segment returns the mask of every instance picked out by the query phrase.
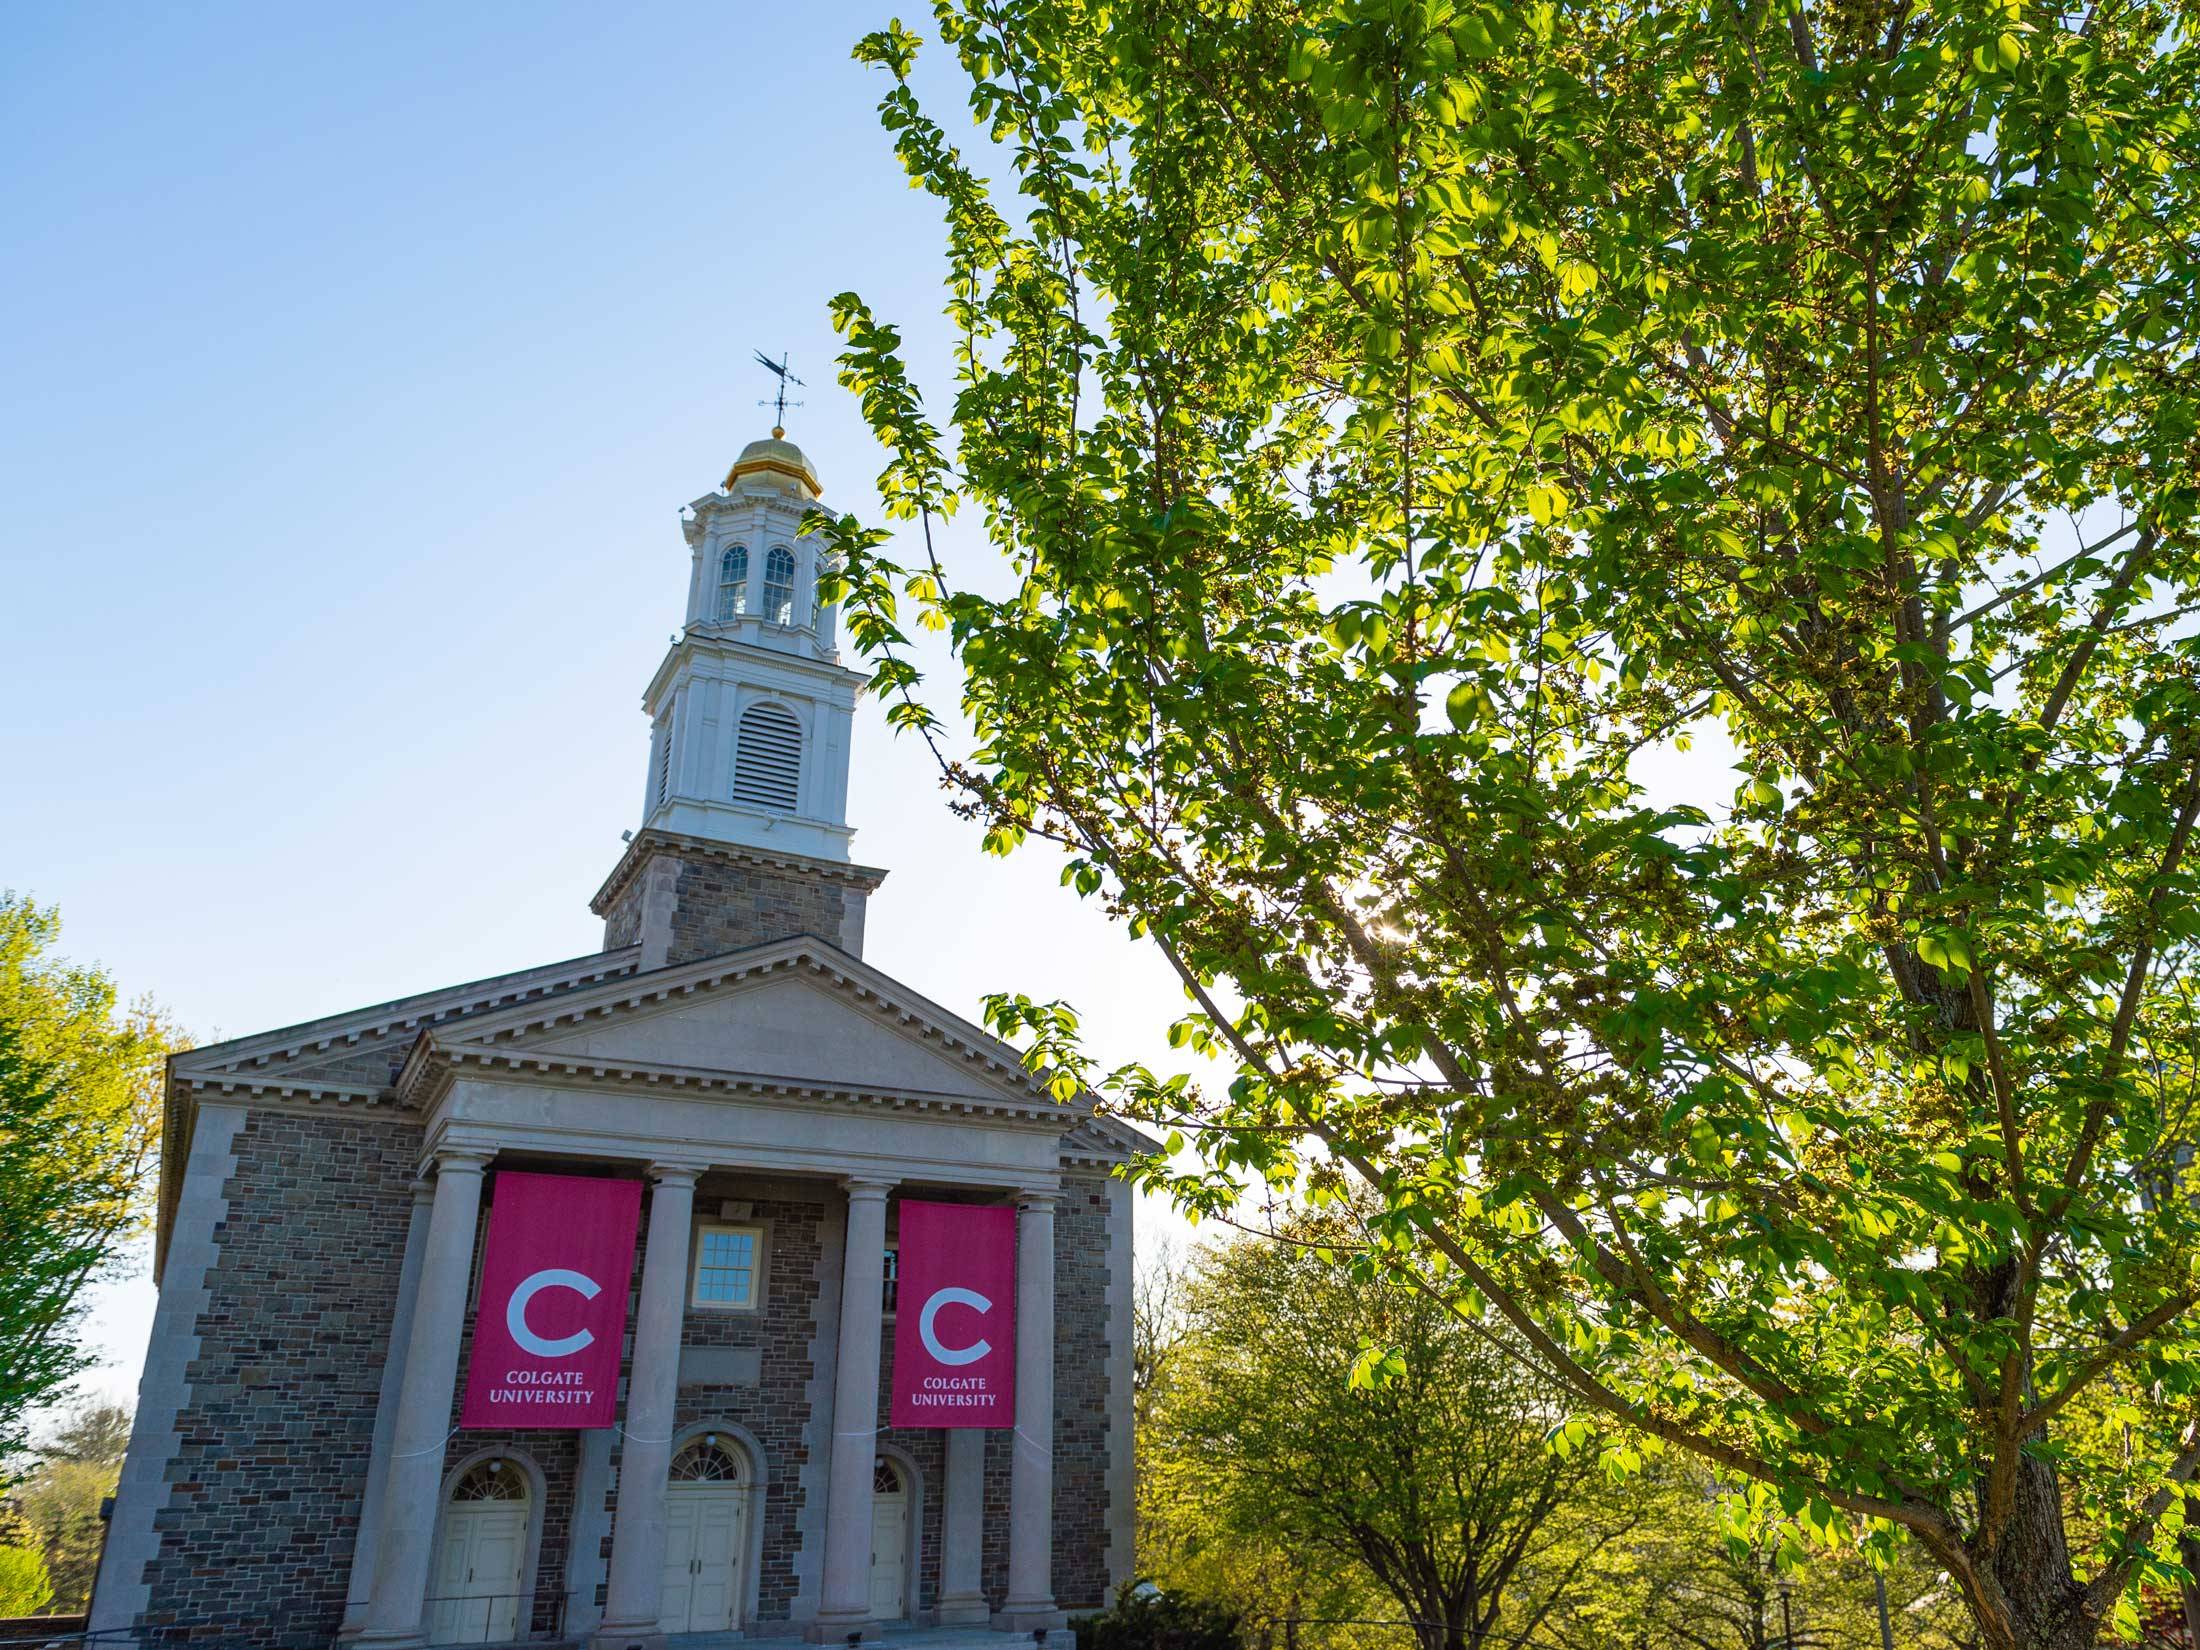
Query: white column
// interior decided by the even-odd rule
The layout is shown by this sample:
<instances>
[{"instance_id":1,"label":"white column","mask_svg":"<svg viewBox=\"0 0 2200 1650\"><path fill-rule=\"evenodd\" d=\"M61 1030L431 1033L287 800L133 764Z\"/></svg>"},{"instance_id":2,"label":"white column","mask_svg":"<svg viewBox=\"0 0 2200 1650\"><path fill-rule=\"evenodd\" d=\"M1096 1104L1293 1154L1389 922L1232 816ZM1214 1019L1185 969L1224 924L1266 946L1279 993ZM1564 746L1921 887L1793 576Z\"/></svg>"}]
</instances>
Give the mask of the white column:
<instances>
[{"instance_id":1,"label":"white column","mask_svg":"<svg viewBox=\"0 0 2200 1650\"><path fill-rule=\"evenodd\" d=\"M944 1502L942 1516L938 1618L941 1625L986 1625L990 1616L982 1588L984 1457L988 1431L975 1428L955 1428L946 1430Z\"/></svg>"},{"instance_id":2,"label":"white column","mask_svg":"<svg viewBox=\"0 0 2200 1650\"><path fill-rule=\"evenodd\" d=\"M654 1186L628 1386L604 1618L593 1636L599 1646L616 1639L621 1649L657 1635L666 1532L666 1495L685 1305L696 1167L652 1163Z\"/></svg>"},{"instance_id":3,"label":"white column","mask_svg":"<svg viewBox=\"0 0 2200 1650\"><path fill-rule=\"evenodd\" d=\"M865 1629L870 1621L870 1576L873 1487L879 1391L886 1202L891 1183L883 1178L852 1178L847 1181L848 1209L839 1323L823 1574L815 1636L828 1642Z\"/></svg>"},{"instance_id":4,"label":"white column","mask_svg":"<svg viewBox=\"0 0 2200 1650\"><path fill-rule=\"evenodd\" d=\"M1015 1421L1012 1453L1007 1601L993 1625L1016 1632L1064 1625L1066 1618L1056 1609L1051 1591L1054 1415L1055 1194L1050 1191L1021 1194L1018 1228Z\"/></svg>"},{"instance_id":5,"label":"white column","mask_svg":"<svg viewBox=\"0 0 2200 1650\"><path fill-rule=\"evenodd\" d=\"M466 1313L485 1152L447 1149L435 1153L436 1176L387 1476L373 1590L359 1643L386 1647L419 1645L423 1640L422 1621L443 1472L444 1446L450 1434L453 1398Z\"/></svg>"},{"instance_id":6,"label":"white column","mask_svg":"<svg viewBox=\"0 0 2200 1650\"><path fill-rule=\"evenodd\" d=\"M368 1602L372 1594L381 1525L410 1332L418 1297L418 1285L426 1244L435 1185L427 1180L416 1180L392 1317L390 1339L380 1391L357 1532L345 1614L338 1635L341 1640L355 1637L366 1627Z\"/></svg>"}]
</instances>

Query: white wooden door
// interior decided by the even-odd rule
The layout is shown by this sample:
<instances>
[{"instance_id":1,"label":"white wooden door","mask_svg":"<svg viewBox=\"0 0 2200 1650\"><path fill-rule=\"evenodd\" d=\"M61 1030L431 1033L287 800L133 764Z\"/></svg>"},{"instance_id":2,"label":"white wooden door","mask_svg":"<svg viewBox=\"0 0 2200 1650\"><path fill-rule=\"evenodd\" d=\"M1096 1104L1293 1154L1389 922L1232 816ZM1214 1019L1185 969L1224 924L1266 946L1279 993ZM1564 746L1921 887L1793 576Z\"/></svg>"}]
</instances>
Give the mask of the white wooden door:
<instances>
[{"instance_id":1,"label":"white wooden door","mask_svg":"<svg viewBox=\"0 0 2200 1650\"><path fill-rule=\"evenodd\" d=\"M746 1484L674 1483L667 1489L665 1565L661 1595L660 1629L667 1633L727 1631L740 1625L739 1612L743 1594L748 1492Z\"/></svg>"},{"instance_id":2,"label":"white wooden door","mask_svg":"<svg viewBox=\"0 0 2200 1650\"><path fill-rule=\"evenodd\" d=\"M685 1492L696 1504L696 1563L692 1630L721 1631L739 1627L746 1538L747 1486L716 1486Z\"/></svg>"},{"instance_id":3,"label":"white wooden door","mask_svg":"<svg viewBox=\"0 0 2200 1650\"><path fill-rule=\"evenodd\" d=\"M872 1519L872 1547L870 1577L870 1609L873 1619L894 1620L906 1615L906 1561L908 1526L908 1496L902 1476L890 1463L880 1462L875 1478Z\"/></svg>"},{"instance_id":4,"label":"white wooden door","mask_svg":"<svg viewBox=\"0 0 2200 1650\"><path fill-rule=\"evenodd\" d=\"M494 1500L457 1503L448 1506L434 1587L428 1640L435 1644L482 1644L510 1642L518 1638L521 1575L529 1508L525 1501Z\"/></svg>"},{"instance_id":5,"label":"white wooden door","mask_svg":"<svg viewBox=\"0 0 2200 1650\"><path fill-rule=\"evenodd\" d=\"M666 1499L666 1533L660 1601L660 1630L669 1633L689 1632L695 1580L696 1503L673 1487L668 1488Z\"/></svg>"}]
</instances>

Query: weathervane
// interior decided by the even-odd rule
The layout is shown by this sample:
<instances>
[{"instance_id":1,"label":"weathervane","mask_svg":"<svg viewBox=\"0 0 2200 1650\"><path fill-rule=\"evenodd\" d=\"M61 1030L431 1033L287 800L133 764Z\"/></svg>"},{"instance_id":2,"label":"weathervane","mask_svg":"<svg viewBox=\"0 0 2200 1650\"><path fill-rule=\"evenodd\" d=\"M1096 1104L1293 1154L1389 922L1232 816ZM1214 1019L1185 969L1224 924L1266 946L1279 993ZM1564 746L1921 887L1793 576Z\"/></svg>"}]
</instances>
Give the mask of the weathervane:
<instances>
[{"instance_id":1,"label":"weathervane","mask_svg":"<svg viewBox=\"0 0 2200 1650\"><path fill-rule=\"evenodd\" d=\"M784 438L784 413L789 404L800 408L804 403L799 400L790 402L787 393L789 386L804 387L804 381L792 375L788 366L789 356L786 352L777 362L761 351L754 351L756 362L775 375L780 383L775 397L758 399L758 406L769 405L775 407L775 427L773 433L775 439Z\"/></svg>"}]
</instances>

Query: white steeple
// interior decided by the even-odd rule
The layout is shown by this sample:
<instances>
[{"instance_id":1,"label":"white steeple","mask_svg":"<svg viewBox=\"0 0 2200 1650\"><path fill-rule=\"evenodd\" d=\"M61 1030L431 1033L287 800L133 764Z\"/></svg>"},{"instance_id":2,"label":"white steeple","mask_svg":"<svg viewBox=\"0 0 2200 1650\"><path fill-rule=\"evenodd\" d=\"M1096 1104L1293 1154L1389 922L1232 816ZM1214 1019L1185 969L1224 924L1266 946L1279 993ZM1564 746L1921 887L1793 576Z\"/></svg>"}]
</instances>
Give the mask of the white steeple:
<instances>
[{"instance_id":1,"label":"white steeple","mask_svg":"<svg viewBox=\"0 0 2200 1650\"><path fill-rule=\"evenodd\" d=\"M642 823L647 828L785 854L847 862L853 833L844 821L853 709L867 678L838 663L835 608L815 601L820 542L797 535L802 516L821 494L816 471L778 428L744 448L718 490L693 502L682 524L692 557L685 625L649 684L643 703L654 724Z\"/></svg>"}]
</instances>

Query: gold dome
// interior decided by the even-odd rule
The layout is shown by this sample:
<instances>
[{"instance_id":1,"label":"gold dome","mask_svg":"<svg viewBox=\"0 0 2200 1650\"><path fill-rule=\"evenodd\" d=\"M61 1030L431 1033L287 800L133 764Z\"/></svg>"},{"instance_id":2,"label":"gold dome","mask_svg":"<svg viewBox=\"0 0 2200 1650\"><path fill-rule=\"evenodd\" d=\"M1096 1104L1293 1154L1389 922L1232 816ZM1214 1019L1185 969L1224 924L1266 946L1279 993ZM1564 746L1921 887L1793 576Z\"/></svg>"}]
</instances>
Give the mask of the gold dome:
<instances>
[{"instance_id":1,"label":"gold dome","mask_svg":"<svg viewBox=\"0 0 2200 1650\"><path fill-rule=\"evenodd\" d=\"M798 446L784 439L784 429L775 427L771 437L750 442L742 451L721 484L723 489L730 489L738 478L753 473L773 473L788 476L800 482L814 499L822 490L816 471Z\"/></svg>"}]
</instances>

